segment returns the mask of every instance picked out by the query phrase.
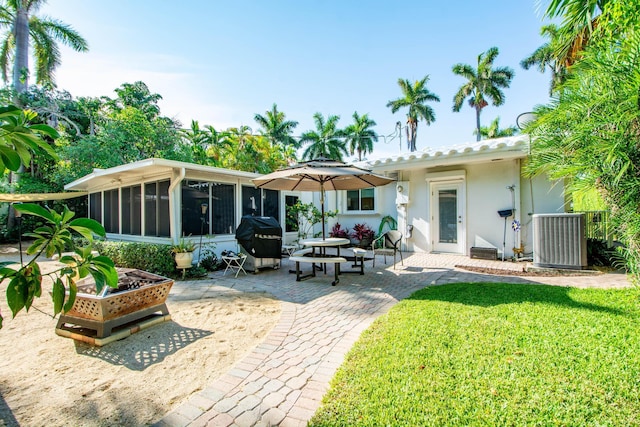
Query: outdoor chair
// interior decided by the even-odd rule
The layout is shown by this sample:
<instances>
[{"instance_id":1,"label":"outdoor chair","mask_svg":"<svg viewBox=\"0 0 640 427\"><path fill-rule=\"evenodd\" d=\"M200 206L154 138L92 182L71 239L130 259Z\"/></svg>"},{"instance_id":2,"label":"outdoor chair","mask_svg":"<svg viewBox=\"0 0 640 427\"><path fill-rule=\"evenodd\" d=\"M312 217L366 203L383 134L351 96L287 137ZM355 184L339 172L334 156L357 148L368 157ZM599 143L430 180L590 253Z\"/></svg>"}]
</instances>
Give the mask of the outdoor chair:
<instances>
[{"instance_id":1,"label":"outdoor chair","mask_svg":"<svg viewBox=\"0 0 640 427\"><path fill-rule=\"evenodd\" d=\"M393 265L395 270L396 258L396 254L399 253L402 265L403 265L403 258L401 250L402 233L396 230L389 230L377 238L372 242L373 260L373 267L375 267L375 260L377 254L383 255L385 264L387 255L393 255L394 261Z\"/></svg>"}]
</instances>

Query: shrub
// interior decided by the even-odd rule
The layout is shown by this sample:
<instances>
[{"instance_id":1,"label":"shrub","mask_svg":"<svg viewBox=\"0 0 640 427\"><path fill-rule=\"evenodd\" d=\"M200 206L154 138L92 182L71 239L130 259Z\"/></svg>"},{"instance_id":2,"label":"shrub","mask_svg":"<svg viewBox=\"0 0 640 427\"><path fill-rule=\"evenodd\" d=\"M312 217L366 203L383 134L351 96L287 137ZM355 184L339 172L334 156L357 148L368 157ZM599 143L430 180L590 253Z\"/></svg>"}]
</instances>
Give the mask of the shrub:
<instances>
[{"instance_id":1,"label":"shrub","mask_svg":"<svg viewBox=\"0 0 640 427\"><path fill-rule=\"evenodd\" d=\"M336 223L332 228L329 234L330 237L341 238L348 238L349 236L349 231L347 227L343 229L340 223Z\"/></svg>"},{"instance_id":2,"label":"shrub","mask_svg":"<svg viewBox=\"0 0 640 427\"><path fill-rule=\"evenodd\" d=\"M366 246L372 242L375 237L375 233L372 228L365 223L359 223L354 225L353 230L351 233L351 237L359 242L360 246Z\"/></svg>"},{"instance_id":3,"label":"shrub","mask_svg":"<svg viewBox=\"0 0 640 427\"><path fill-rule=\"evenodd\" d=\"M104 241L95 243L95 248L101 255L105 255L112 259L117 267L134 268L165 276L175 276L176 272L175 264L170 245L132 242L111 242Z\"/></svg>"},{"instance_id":4,"label":"shrub","mask_svg":"<svg viewBox=\"0 0 640 427\"><path fill-rule=\"evenodd\" d=\"M205 270L210 271L214 271L218 269L220 265L220 261L214 251L212 247L204 247L200 255L200 266L204 268Z\"/></svg>"}]
</instances>

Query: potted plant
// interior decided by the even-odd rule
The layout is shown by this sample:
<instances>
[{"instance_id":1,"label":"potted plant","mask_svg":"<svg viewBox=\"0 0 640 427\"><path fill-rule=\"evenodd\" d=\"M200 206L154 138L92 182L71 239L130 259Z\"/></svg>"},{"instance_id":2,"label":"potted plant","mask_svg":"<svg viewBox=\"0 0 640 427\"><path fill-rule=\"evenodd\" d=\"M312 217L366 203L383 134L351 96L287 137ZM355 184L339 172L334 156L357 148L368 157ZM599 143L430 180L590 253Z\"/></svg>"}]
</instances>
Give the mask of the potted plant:
<instances>
[{"instance_id":1,"label":"potted plant","mask_svg":"<svg viewBox=\"0 0 640 427\"><path fill-rule=\"evenodd\" d=\"M354 243L361 248L366 248L370 246L375 236L375 232L368 225L364 223L359 223L354 225L353 230L350 236L354 239Z\"/></svg>"},{"instance_id":2,"label":"potted plant","mask_svg":"<svg viewBox=\"0 0 640 427\"><path fill-rule=\"evenodd\" d=\"M189 240L181 237L177 244L173 245L171 250L174 255L177 267L182 269L191 267L193 259L193 253L195 250L195 244Z\"/></svg>"}]
</instances>

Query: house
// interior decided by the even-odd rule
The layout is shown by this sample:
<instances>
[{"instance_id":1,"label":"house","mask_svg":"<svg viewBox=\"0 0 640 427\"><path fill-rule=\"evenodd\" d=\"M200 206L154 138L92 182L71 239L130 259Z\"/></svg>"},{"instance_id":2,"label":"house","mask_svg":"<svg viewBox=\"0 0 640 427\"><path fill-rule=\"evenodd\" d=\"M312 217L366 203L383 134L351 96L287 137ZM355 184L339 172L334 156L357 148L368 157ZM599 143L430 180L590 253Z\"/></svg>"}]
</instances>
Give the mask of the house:
<instances>
[{"instance_id":1,"label":"house","mask_svg":"<svg viewBox=\"0 0 640 427\"><path fill-rule=\"evenodd\" d=\"M275 217L282 226L285 237L295 238L296 233L286 225L286 209L298 200L300 193L256 189L252 182L259 174L224 169L156 158L152 158L106 169L95 169L92 173L66 185L65 190L85 191L89 193L89 217L103 224L109 239L171 244L176 243L181 236L190 236L194 241L203 235L203 243L215 243L218 252L224 250L237 250L235 231L243 215L261 215Z\"/></svg>"},{"instance_id":2,"label":"house","mask_svg":"<svg viewBox=\"0 0 640 427\"><path fill-rule=\"evenodd\" d=\"M396 178L396 182L382 187L357 190L325 192L326 210L338 209L338 216L327 220L327 231L336 222L350 229L357 223L367 223L376 231L385 215L393 217L404 235L403 250L419 252L435 252L470 255L472 248L494 248L499 256L512 257L516 251L529 255L533 252L532 217L533 213L563 213L565 204L564 187L561 182L552 182L544 177L526 178L522 175L523 164L529 155L529 137L527 135L489 140L437 150L429 149L376 160L360 165L376 173ZM110 239L171 244L181 236L203 237L205 243L214 242L219 252L226 249L237 250L235 231L243 215L252 214L275 217L283 228L283 241L290 244L298 235L285 221L287 209L299 200L306 202L314 200L319 207L319 193L277 191L257 189L252 182L259 174L217 168L161 159L149 159L107 169L99 169L65 186L67 190L85 191L89 193L89 216L103 224Z\"/></svg>"},{"instance_id":3,"label":"house","mask_svg":"<svg viewBox=\"0 0 640 427\"><path fill-rule=\"evenodd\" d=\"M468 145L447 147L439 150L429 149L371 161L363 166L378 174L396 177L396 183L384 187L328 196L329 208L337 208L340 214L333 220L348 228L359 222L366 222L376 231L383 216L389 215L397 219L398 227L404 234L403 250L419 252L437 252L470 255L471 248L495 248L499 257L510 257L514 256L514 248L529 256L533 252L532 217L533 213L563 213L565 204L564 188L561 182L551 182L544 177L528 178L522 176L523 166L529 153L529 137L525 135L482 141Z\"/></svg>"}]
</instances>

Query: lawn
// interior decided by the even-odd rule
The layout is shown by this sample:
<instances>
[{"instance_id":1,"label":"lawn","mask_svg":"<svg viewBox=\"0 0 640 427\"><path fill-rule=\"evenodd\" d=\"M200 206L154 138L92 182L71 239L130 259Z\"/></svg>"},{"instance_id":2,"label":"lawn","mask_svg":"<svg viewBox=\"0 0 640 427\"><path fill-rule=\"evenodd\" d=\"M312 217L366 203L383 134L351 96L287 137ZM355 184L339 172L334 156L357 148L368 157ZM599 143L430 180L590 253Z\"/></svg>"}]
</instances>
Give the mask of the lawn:
<instances>
[{"instance_id":1,"label":"lawn","mask_svg":"<svg viewBox=\"0 0 640 427\"><path fill-rule=\"evenodd\" d=\"M425 288L398 304L386 315L376 320L350 352L334 378L321 407L308 425L313 426L453 426L466 425L615 426L640 424L640 332L638 326L640 307L640 294L637 289L615 290L578 289L548 286L495 283L461 283Z\"/></svg>"}]
</instances>

